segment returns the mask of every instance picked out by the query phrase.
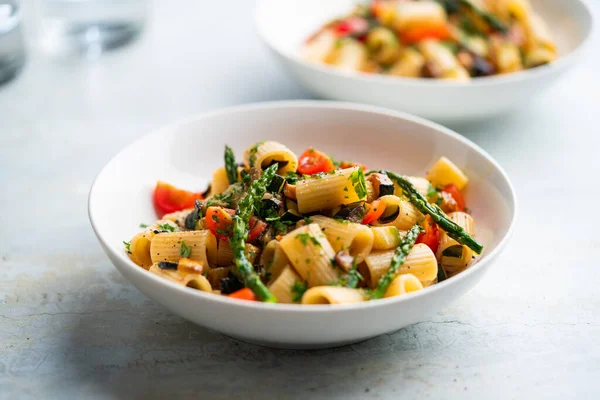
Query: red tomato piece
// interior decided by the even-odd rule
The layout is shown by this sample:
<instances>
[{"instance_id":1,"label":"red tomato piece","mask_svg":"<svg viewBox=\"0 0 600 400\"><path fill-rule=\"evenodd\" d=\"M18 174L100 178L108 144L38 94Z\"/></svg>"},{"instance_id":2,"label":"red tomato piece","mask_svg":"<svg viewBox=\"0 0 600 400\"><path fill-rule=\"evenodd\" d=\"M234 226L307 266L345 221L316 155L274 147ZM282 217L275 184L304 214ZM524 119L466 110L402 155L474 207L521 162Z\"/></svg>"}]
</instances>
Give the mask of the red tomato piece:
<instances>
[{"instance_id":1,"label":"red tomato piece","mask_svg":"<svg viewBox=\"0 0 600 400\"><path fill-rule=\"evenodd\" d=\"M448 184L441 190L451 195L457 205L457 211L464 211L466 206L466 204L463 196L461 192L455 184Z\"/></svg>"},{"instance_id":2,"label":"red tomato piece","mask_svg":"<svg viewBox=\"0 0 600 400\"><path fill-rule=\"evenodd\" d=\"M228 297L233 298L252 301L258 301L257 297L256 296L252 291L252 290L248 288L244 288L234 292L228 295Z\"/></svg>"},{"instance_id":3,"label":"red tomato piece","mask_svg":"<svg viewBox=\"0 0 600 400\"><path fill-rule=\"evenodd\" d=\"M368 28L368 22L363 18L354 16L346 19L340 22L335 26L334 31L338 36L353 36L360 37L366 35Z\"/></svg>"},{"instance_id":4,"label":"red tomato piece","mask_svg":"<svg viewBox=\"0 0 600 400\"><path fill-rule=\"evenodd\" d=\"M414 44L426 39L432 39L445 40L450 38L450 31L446 25L425 25L412 28L410 30L401 33L401 39L404 44Z\"/></svg>"},{"instance_id":5,"label":"red tomato piece","mask_svg":"<svg viewBox=\"0 0 600 400\"><path fill-rule=\"evenodd\" d=\"M220 240L228 241L232 234L233 224L232 216L235 214L235 210L212 206L213 207L208 207L206 214L206 227Z\"/></svg>"},{"instance_id":6,"label":"red tomato piece","mask_svg":"<svg viewBox=\"0 0 600 400\"><path fill-rule=\"evenodd\" d=\"M384 203L379 200L375 200L370 204L365 204L366 210L365 216L361 224L371 224L381 217L385 211L386 207L385 203Z\"/></svg>"},{"instance_id":7,"label":"red tomato piece","mask_svg":"<svg viewBox=\"0 0 600 400\"><path fill-rule=\"evenodd\" d=\"M333 171L335 167L333 163L329 157L324 153L312 148L308 148L299 158L298 172L301 174L311 175L319 173L325 173Z\"/></svg>"},{"instance_id":8,"label":"red tomato piece","mask_svg":"<svg viewBox=\"0 0 600 400\"><path fill-rule=\"evenodd\" d=\"M359 163L347 161L341 161L339 167L341 169L351 168L354 167L358 166L362 168L363 172L365 172L369 171L366 165Z\"/></svg>"},{"instance_id":9,"label":"red tomato piece","mask_svg":"<svg viewBox=\"0 0 600 400\"><path fill-rule=\"evenodd\" d=\"M153 199L155 210L161 219L163 215L194 207L195 200L204 198L202 194L179 189L163 181L158 181L153 194Z\"/></svg>"},{"instance_id":10,"label":"red tomato piece","mask_svg":"<svg viewBox=\"0 0 600 400\"><path fill-rule=\"evenodd\" d=\"M417 239L416 243L422 243L428 246L433 252L435 254L438 248L440 239L439 229L436 223L432 220L430 216L428 215L425 220L424 225L425 232L422 232Z\"/></svg>"},{"instance_id":11,"label":"red tomato piece","mask_svg":"<svg viewBox=\"0 0 600 400\"><path fill-rule=\"evenodd\" d=\"M267 227L269 225L263 221L257 218L253 217L252 216L249 222L249 226L250 228L248 236L248 242L251 242L255 240L260 237Z\"/></svg>"}]
</instances>

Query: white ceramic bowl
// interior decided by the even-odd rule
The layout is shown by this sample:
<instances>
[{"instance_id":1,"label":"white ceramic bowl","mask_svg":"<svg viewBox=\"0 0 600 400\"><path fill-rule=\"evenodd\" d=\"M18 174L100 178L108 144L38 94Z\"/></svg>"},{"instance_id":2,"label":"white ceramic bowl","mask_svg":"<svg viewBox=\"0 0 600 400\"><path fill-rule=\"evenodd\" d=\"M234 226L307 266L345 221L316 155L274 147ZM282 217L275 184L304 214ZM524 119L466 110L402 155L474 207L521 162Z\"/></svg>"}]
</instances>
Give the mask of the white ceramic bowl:
<instances>
[{"instance_id":1,"label":"white ceramic bowl","mask_svg":"<svg viewBox=\"0 0 600 400\"><path fill-rule=\"evenodd\" d=\"M118 270L143 293L177 314L196 323L246 341L279 347L308 348L327 347L351 343L393 331L426 318L472 288L489 268L507 241L513 228L517 210L515 193L504 171L487 153L463 137L439 125L408 115L375 107L333 102L297 101L258 104L227 109L198 116L166 127L140 139L122 151L100 172L91 189L89 200L89 214L92 225L105 251ZM223 164L222 155L225 144L232 145L239 158L244 149L266 139L281 141L298 153L311 146L339 157L363 162L371 168L385 168L408 174L422 174L440 155L446 155L460 166L470 178L466 198L476 220L478 238L486 246L482 260L461 274L415 294L352 305L329 306L325 305L312 306L258 303L231 299L176 285L150 273L131 262L123 250L122 240L128 240L138 231L140 222L150 223L156 219L150 195L158 178L195 190L204 189L214 169Z\"/></svg>"},{"instance_id":2,"label":"white ceramic bowl","mask_svg":"<svg viewBox=\"0 0 600 400\"><path fill-rule=\"evenodd\" d=\"M396 77L355 72L345 73L330 67L306 63L298 55L304 40L324 23L335 17L345 15L358 0L261 0L256 11L256 23L259 34L281 63L300 82L317 95L327 99L349 101L382 106L419 115L436 120L449 122L481 119L506 112L517 107L548 87L577 60L592 29L592 16L588 8L582 0L531 0L535 10L547 21L557 42L561 58L548 65L512 74L474 79L470 82L460 82Z\"/></svg>"}]
</instances>

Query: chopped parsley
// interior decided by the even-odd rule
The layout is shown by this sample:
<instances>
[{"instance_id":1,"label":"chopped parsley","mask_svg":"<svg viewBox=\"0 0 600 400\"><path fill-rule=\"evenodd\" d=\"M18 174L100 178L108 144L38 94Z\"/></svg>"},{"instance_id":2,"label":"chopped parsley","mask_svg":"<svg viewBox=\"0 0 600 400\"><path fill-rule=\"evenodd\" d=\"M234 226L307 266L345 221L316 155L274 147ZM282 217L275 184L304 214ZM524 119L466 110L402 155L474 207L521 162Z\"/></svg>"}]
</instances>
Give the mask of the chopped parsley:
<instances>
[{"instance_id":1,"label":"chopped parsley","mask_svg":"<svg viewBox=\"0 0 600 400\"><path fill-rule=\"evenodd\" d=\"M310 217L304 217L304 219L303 217L304 221L307 225L312 223L312 219L311 221Z\"/></svg>"},{"instance_id":2,"label":"chopped parsley","mask_svg":"<svg viewBox=\"0 0 600 400\"><path fill-rule=\"evenodd\" d=\"M299 178L297 174L293 172L289 171L288 171L285 178L287 183L288 183L291 185L292 185L296 184Z\"/></svg>"},{"instance_id":3,"label":"chopped parsley","mask_svg":"<svg viewBox=\"0 0 600 400\"><path fill-rule=\"evenodd\" d=\"M174 232L178 230L178 228L172 225L167 222L163 223L165 224L158 224L157 226L163 231L170 232Z\"/></svg>"},{"instance_id":4,"label":"chopped parsley","mask_svg":"<svg viewBox=\"0 0 600 400\"><path fill-rule=\"evenodd\" d=\"M258 150L258 148L265 142L257 142L249 151L249 166L253 168L256 161L256 154Z\"/></svg>"},{"instance_id":5,"label":"chopped parsley","mask_svg":"<svg viewBox=\"0 0 600 400\"><path fill-rule=\"evenodd\" d=\"M185 241L182 241L181 244L180 251L180 255L185 258L188 258L191 254L192 248L187 245Z\"/></svg>"},{"instance_id":6,"label":"chopped parsley","mask_svg":"<svg viewBox=\"0 0 600 400\"><path fill-rule=\"evenodd\" d=\"M302 242L303 245L307 245L309 240L316 246L320 246L320 242L313 236L307 233L300 233L295 236Z\"/></svg>"},{"instance_id":7,"label":"chopped parsley","mask_svg":"<svg viewBox=\"0 0 600 400\"><path fill-rule=\"evenodd\" d=\"M127 251L127 252L131 254L131 252L130 248L131 242L127 242L123 241L123 245L124 244Z\"/></svg>"},{"instance_id":8,"label":"chopped parsley","mask_svg":"<svg viewBox=\"0 0 600 400\"><path fill-rule=\"evenodd\" d=\"M142 228L147 228L148 226L148 225L144 223L140 223L139 227Z\"/></svg>"},{"instance_id":9,"label":"chopped parsley","mask_svg":"<svg viewBox=\"0 0 600 400\"><path fill-rule=\"evenodd\" d=\"M355 192L360 199L364 198L367 194L367 192L364 174L362 168L359 168L351 174L349 178L351 181Z\"/></svg>"},{"instance_id":10,"label":"chopped parsley","mask_svg":"<svg viewBox=\"0 0 600 400\"><path fill-rule=\"evenodd\" d=\"M292 296L292 301L295 302L299 302L302 298L302 297L308 288L307 282L303 282L295 281L291 288Z\"/></svg>"},{"instance_id":11,"label":"chopped parsley","mask_svg":"<svg viewBox=\"0 0 600 400\"><path fill-rule=\"evenodd\" d=\"M224 203L228 208L229 206L230 208L233 195L233 192L230 192L226 194L217 194L208 199L207 203L207 207L209 207L215 205L221 205L221 203Z\"/></svg>"}]
</instances>

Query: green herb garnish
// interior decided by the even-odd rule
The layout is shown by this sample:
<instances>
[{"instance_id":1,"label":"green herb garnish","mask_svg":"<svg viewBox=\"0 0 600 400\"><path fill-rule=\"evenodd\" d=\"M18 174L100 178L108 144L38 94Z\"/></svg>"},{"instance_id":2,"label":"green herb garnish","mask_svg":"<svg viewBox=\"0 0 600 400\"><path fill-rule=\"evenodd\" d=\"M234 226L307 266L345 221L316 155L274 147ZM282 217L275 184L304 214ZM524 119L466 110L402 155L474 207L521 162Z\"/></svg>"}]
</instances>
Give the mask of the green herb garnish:
<instances>
[{"instance_id":1,"label":"green herb garnish","mask_svg":"<svg viewBox=\"0 0 600 400\"><path fill-rule=\"evenodd\" d=\"M365 180L364 174L362 168L359 168L351 174L349 179L351 180L355 192L360 199L366 197L367 193L366 185Z\"/></svg>"},{"instance_id":2,"label":"green herb garnish","mask_svg":"<svg viewBox=\"0 0 600 400\"><path fill-rule=\"evenodd\" d=\"M127 252L131 254L131 252L130 248L131 242L127 242L123 241L123 245L124 244L127 251Z\"/></svg>"},{"instance_id":3,"label":"green herb garnish","mask_svg":"<svg viewBox=\"0 0 600 400\"><path fill-rule=\"evenodd\" d=\"M173 232L178 231L178 228L166 222L163 224L159 224L157 225L160 229L164 231Z\"/></svg>"},{"instance_id":4,"label":"green herb garnish","mask_svg":"<svg viewBox=\"0 0 600 400\"><path fill-rule=\"evenodd\" d=\"M292 301L295 302L299 302L302 298L302 297L308 288L307 282L303 282L295 281L291 288L292 296Z\"/></svg>"},{"instance_id":5,"label":"green herb garnish","mask_svg":"<svg viewBox=\"0 0 600 400\"><path fill-rule=\"evenodd\" d=\"M180 251L180 255L185 258L189 258L189 257L191 254L192 249L187 245L185 241L182 241L181 244Z\"/></svg>"}]
</instances>

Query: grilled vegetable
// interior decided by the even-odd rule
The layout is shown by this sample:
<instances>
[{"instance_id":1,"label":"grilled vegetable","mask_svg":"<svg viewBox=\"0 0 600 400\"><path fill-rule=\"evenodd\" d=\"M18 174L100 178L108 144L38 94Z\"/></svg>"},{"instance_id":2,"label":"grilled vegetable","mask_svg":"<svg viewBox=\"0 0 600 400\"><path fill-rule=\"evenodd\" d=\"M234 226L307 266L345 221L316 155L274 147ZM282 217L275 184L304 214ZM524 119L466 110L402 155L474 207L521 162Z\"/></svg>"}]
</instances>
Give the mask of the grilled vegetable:
<instances>
[{"instance_id":1,"label":"grilled vegetable","mask_svg":"<svg viewBox=\"0 0 600 400\"><path fill-rule=\"evenodd\" d=\"M229 294L241 289L244 288L244 284L237 276L230 272L229 271L229 275L225 278L219 280L221 289L221 293L225 294Z\"/></svg>"},{"instance_id":2,"label":"grilled vegetable","mask_svg":"<svg viewBox=\"0 0 600 400\"><path fill-rule=\"evenodd\" d=\"M178 266L178 263L163 261L165 262L160 262L158 263L158 267L163 270L177 270Z\"/></svg>"},{"instance_id":3,"label":"grilled vegetable","mask_svg":"<svg viewBox=\"0 0 600 400\"><path fill-rule=\"evenodd\" d=\"M372 183L375 194L375 199L386 195L394 195L394 184L387 175L380 173L373 173L368 176L368 178Z\"/></svg>"},{"instance_id":4,"label":"grilled vegetable","mask_svg":"<svg viewBox=\"0 0 600 400\"><path fill-rule=\"evenodd\" d=\"M416 190L412 183L402 176L386 170L387 175L400 186L404 194L417 209L423 214L430 215L434 222L448 234L448 235L459 243L465 245L478 254L483 250L483 246L472 237L461 227L449 219L440 208L440 207L434 204L430 204L423 195Z\"/></svg>"},{"instance_id":5,"label":"grilled vegetable","mask_svg":"<svg viewBox=\"0 0 600 400\"><path fill-rule=\"evenodd\" d=\"M287 211L280 217L280 221L285 223L286 222L292 222L294 223L298 221L303 219L303 216L297 211L291 209Z\"/></svg>"},{"instance_id":6,"label":"grilled vegetable","mask_svg":"<svg viewBox=\"0 0 600 400\"><path fill-rule=\"evenodd\" d=\"M415 224L402 239L399 246L396 249L391 261L390 266L385 274L379 280L375 289L372 294L372 298L378 299L383 297L388 287L396 275L401 265L404 263L407 256L413 247L422 229L418 224Z\"/></svg>"},{"instance_id":7,"label":"grilled vegetable","mask_svg":"<svg viewBox=\"0 0 600 400\"><path fill-rule=\"evenodd\" d=\"M280 193L283 189L284 186L286 182L285 178L279 175L275 175L267 188L267 191L273 193Z\"/></svg>"},{"instance_id":8,"label":"grilled vegetable","mask_svg":"<svg viewBox=\"0 0 600 400\"><path fill-rule=\"evenodd\" d=\"M351 222L357 223L361 223L365 217L366 211L364 202L357 202L346 205L343 205L340 209L334 216L334 218L347 220Z\"/></svg>"}]
</instances>

